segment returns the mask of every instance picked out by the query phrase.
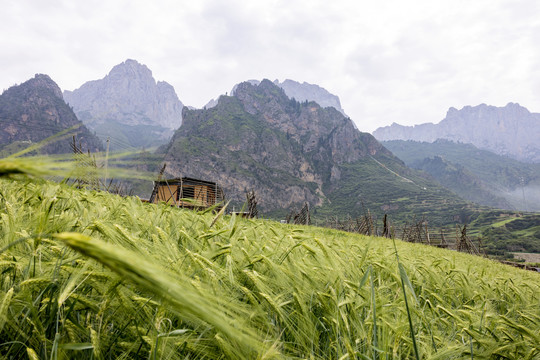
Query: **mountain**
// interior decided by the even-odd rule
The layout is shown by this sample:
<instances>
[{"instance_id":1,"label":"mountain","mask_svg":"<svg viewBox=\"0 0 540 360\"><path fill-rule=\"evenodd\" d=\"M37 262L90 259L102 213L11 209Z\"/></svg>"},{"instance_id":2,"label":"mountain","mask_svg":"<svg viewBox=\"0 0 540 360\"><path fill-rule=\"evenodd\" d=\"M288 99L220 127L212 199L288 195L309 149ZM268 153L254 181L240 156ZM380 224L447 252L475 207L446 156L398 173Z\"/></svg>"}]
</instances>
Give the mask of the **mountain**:
<instances>
[{"instance_id":1,"label":"mountain","mask_svg":"<svg viewBox=\"0 0 540 360\"><path fill-rule=\"evenodd\" d=\"M13 153L65 130L72 128L67 134L56 139L41 149L41 153L55 154L72 152L70 145L72 135L76 135L84 149L92 151L98 151L103 149L101 141L91 133L77 118L74 112L64 101L60 88L49 76L42 74L36 74L35 77L19 85L12 86L0 95L0 148L1 156Z\"/></svg>"},{"instance_id":2,"label":"mountain","mask_svg":"<svg viewBox=\"0 0 540 360\"><path fill-rule=\"evenodd\" d=\"M102 139L112 137L112 145L120 148L152 146L164 143L172 136L173 131L181 125L183 104L178 98L173 87L168 83L160 81L156 82L147 66L140 64L136 61L128 59L124 62L115 66L103 79L90 81L73 91L64 91L64 98L73 108L79 118L92 129L96 131Z\"/></svg>"},{"instance_id":3,"label":"mountain","mask_svg":"<svg viewBox=\"0 0 540 360\"><path fill-rule=\"evenodd\" d=\"M521 161L540 163L540 114L530 112L518 104L510 103L504 107L496 107L483 104L473 107L467 106L460 110L453 108L449 109L445 118L437 124L429 123L412 126L404 126L394 123L390 126L378 128L373 134L379 141L400 140L410 140L426 142L432 142L438 139L447 139L455 142L470 143L481 149L489 150L497 154L514 158Z\"/></svg>"},{"instance_id":4,"label":"mountain","mask_svg":"<svg viewBox=\"0 0 540 360\"><path fill-rule=\"evenodd\" d=\"M177 130L168 146L161 148L167 163L168 176L186 176L216 181L224 188L227 196L238 206L244 201L244 190L255 189L262 211L273 216L284 216L290 210L307 202L312 206L314 214L320 218L328 216L360 216L367 209L380 216L386 213L404 218L408 216L429 214L434 223L451 223L474 212L468 204L433 181L408 168L370 134L357 131L351 120L332 107L323 108L315 102L299 102L289 98L283 89L267 79L258 84L242 83L237 86L233 96L221 96L216 106L210 109L194 110L184 109L182 126ZM445 210L436 214L432 210L441 208Z\"/></svg>"},{"instance_id":5,"label":"mountain","mask_svg":"<svg viewBox=\"0 0 540 360\"><path fill-rule=\"evenodd\" d=\"M470 144L457 143L447 140L438 140L432 143L411 141L395 140L393 141L382 141L383 145L389 149L409 166L426 171L446 187L462 197L480 204L503 209L510 209L522 211L540 211L540 164L523 163L513 159L495 154L490 151L479 149Z\"/></svg>"}]
</instances>

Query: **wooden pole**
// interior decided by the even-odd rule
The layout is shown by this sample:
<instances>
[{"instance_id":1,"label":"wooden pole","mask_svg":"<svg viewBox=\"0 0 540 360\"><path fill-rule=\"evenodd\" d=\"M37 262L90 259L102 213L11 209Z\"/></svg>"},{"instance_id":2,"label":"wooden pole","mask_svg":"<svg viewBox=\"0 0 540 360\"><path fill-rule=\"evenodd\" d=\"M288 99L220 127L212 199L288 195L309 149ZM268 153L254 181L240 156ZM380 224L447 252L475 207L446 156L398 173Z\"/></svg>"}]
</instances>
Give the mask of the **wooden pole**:
<instances>
[{"instance_id":1,"label":"wooden pole","mask_svg":"<svg viewBox=\"0 0 540 360\"><path fill-rule=\"evenodd\" d=\"M177 201L176 200L174 197L173 193L169 185L167 180L165 180L167 186L172 199L173 199L175 206L178 207Z\"/></svg>"},{"instance_id":2,"label":"wooden pole","mask_svg":"<svg viewBox=\"0 0 540 360\"><path fill-rule=\"evenodd\" d=\"M108 137L107 140L106 150L105 161L105 173L104 184L108 183L107 182L108 174L108 159L109 153L110 137Z\"/></svg>"}]
</instances>

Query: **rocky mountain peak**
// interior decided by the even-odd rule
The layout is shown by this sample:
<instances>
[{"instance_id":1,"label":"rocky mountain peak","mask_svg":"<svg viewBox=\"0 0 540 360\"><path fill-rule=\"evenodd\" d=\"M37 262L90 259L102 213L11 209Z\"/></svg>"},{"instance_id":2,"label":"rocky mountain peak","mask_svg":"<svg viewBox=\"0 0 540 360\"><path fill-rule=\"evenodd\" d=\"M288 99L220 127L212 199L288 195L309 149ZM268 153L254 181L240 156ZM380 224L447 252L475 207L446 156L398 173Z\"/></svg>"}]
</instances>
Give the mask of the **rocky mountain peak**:
<instances>
[{"instance_id":1,"label":"rocky mountain peak","mask_svg":"<svg viewBox=\"0 0 540 360\"><path fill-rule=\"evenodd\" d=\"M281 105L288 103L289 99L282 89L274 85L271 81L265 79L257 84L250 82L244 82L237 85L234 92L234 97L238 98L243 104L247 112L251 114L254 114L258 112L264 112L272 108L277 121L277 117L281 117L283 110ZM276 113L278 110L281 114Z\"/></svg>"},{"instance_id":2,"label":"rocky mountain peak","mask_svg":"<svg viewBox=\"0 0 540 360\"><path fill-rule=\"evenodd\" d=\"M28 89L36 89L49 90L54 96L63 100L62 92L60 88L48 75L44 74L35 74L34 78L31 79L24 83Z\"/></svg>"},{"instance_id":3,"label":"rocky mountain peak","mask_svg":"<svg viewBox=\"0 0 540 360\"><path fill-rule=\"evenodd\" d=\"M78 89L64 92L65 99L74 109L78 116L86 123L93 127L112 121L122 125L135 126L157 126L168 129L177 129L181 124L182 120L181 116L183 105L178 98L174 89L171 85L163 81L156 82L147 66L139 63L135 60L128 59L124 62L113 67L111 71L103 79L91 81L84 84Z\"/></svg>"},{"instance_id":4,"label":"rocky mountain peak","mask_svg":"<svg viewBox=\"0 0 540 360\"><path fill-rule=\"evenodd\" d=\"M257 86L258 85L262 82L261 81L253 79L249 80L247 80L242 82L238 84L235 84L231 90L230 95L233 96L235 95L237 88L240 84L249 83L249 84Z\"/></svg>"},{"instance_id":5,"label":"rocky mountain peak","mask_svg":"<svg viewBox=\"0 0 540 360\"><path fill-rule=\"evenodd\" d=\"M242 82L236 85L231 92L231 96L234 96L240 99L244 97L245 94L250 93L254 93L256 92L261 94L265 93L273 97L280 93L275 91L275 86L273 86L272 82L267 79L263 79L262 81L249 80L249 81Z\"/></svg>"},{"instance_id":6,"label":"rocky mountain peak","mask_svg":"<svg viewBox=\"0 0 540 360\"><path fill-rule=\"evenodd\" d=\"M115 81L112 79L131 79L136 81L145 82L152 84L156 84L151 71L147 66L139 63L135 60L129 59L124 62L117 65L112 68L108 75L111 81Z\"/></svg>"},{"instance_id":7,"label":"rocky mountain peak","mask_svg":"<svg viewBox=\"0 0 540 360\"><path fill-rule=\"evenodd\" d=\"M450 107L447 112L446 116L447 118L452 116L456 116L459 112L455 107ZM397 123L393 122L392 125L398 125Z\"/></svg>"},{"instance_id":8,"label":"rocky mountain peak","mask_svg":"<svg viewBox=\"0 0 540 360\"><path fill-rule=\"evenodd\" d=\"M133 59L126 59L126 61L116 65L112 68L111 73L113 73L117 71L125 71L128 69L135 72L146 72L150 74L151 76L151 72L146 65L142 64L137 61Z\"/></svg>"},{"instance_id":9,"label":"rocky mountain peak","mask_svg":"<svg viewBox=\"0 0 540 360\"><path fill-rule=\"evenodd\" d=\"M448 110L446 118L441 121L441 124L451 118L463 118L468 117L476 119L480 119L483 121L492 121L496 118L499 122L501 119L510 120L517 117L526 117L531 114L529 110L517 103L510 102L506 106L502 107L491 106L483 103L476 106L464 106L460 111L452 107Z\"/></svg>"},{"instance_id":10,"label":"rocky mountain peak","mask_svg":"<svg viewBox=\"0 0 540 360\"><path fill-rule=\"evenodd\" d=\"M283 132L303 145L304 151L310 152L322 145L321 139L328 141L325 151L330 149L333 162L340 163L355 161L369 154L373 155L379 151L386 151L371 135L358 131L351 120L338 111L333 107L324 108L314 101L300 103L300 102L286 95L286 91L274 82L264 79L260 83L246 82L238 84L234 96L240 100L246 112L260 117L267 123Z\"/></svg>"}]
</instances>

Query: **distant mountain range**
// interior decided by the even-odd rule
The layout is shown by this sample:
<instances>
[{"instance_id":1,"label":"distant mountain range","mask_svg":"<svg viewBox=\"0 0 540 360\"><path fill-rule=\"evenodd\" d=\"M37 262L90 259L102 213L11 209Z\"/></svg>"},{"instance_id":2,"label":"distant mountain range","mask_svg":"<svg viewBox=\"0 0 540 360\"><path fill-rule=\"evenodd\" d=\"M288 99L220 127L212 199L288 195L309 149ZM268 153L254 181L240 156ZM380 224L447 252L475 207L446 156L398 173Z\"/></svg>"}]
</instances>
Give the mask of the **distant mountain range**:
<instances>
[{"instance_id":1,"label":"distant mountain range","mask_svg":"<svg viewBox=\"0 0 540 360\"><path fill-rule=\"evenodd\" d=\"M148 147L165 143L172 135L173 131L181 125L183 104L178 98L174 89L170 84L162 81L156 82L148 68L134 60L128 60L116 66L102 79L90 81L73 91L64 91L64 98L73 108L80 120L96 131L97 135L104 140L110 136L113 140L113 148L122 149Z\"/></svg>"},{"instance_id":2,"label":"distant mountain range","mask_svg":"<svg viewBox=\"0 0 540 360\"><path fill-rule=\"evenodd\" d=\"M9 88L0 95L0 157L16 152L65 130L71 129L68 133L55 139L40 149L39 153L52 154L69 153L73 152L70 146L71 137L75 135L83 148L95 152L103 149L102 142L86 128L78 119L70 107L64 102L60 88L49 76L38 73L35 77L21 84Z\"/></svg>"},{"instance_id":3,"label":"distant mountain range","mask_svg":"<svg viewBox=\"0 0 540 360\"><path fill-rule=\"evenodd\" d=\"M104 141L110 137L112 149L125 150L131 147L135 148L150 147L166 143L182 122L182 112L183 104L178 98L173 87L165 82L156 82L148 68L134 60L129 59L124 62L113 67L109 74L102 79L87 82L74 91L64 91L64 98L73 108L79 119L95 132ZM339 98L318 85L297 82L292 80L286 80L281 83L276 79L275 84L284 89L288 97L301 101L315 101L323 107L332 107L344 114ZM217 100L212 99L205 107L209 109L217 105ZM259 80L250 80L254 84L259 84ZM231 96L235 92L236 85L231 92Z\"/></svg>"},{"instance_id":4,"label":"distant mountain range","mask_svg":"<svg viewBox=\"0 0 540 360\"><path fill-rule=\"evenodd\" d=\"M445 118L437 124L429 123L412 126L403 126L395 123L390 126L378 128L373 134L379 141L402 140L411 140L425 142L433 142L439 139L445 139L463 143L470 143L481 149L489 150L497 154L514 158L518 160L527 162L540 163L540 114L530 112L518 104L510 103L504 107L490 106L483 104L473 107L467 106L460 110L450 108Z\"/></svg>"}]
</instances>

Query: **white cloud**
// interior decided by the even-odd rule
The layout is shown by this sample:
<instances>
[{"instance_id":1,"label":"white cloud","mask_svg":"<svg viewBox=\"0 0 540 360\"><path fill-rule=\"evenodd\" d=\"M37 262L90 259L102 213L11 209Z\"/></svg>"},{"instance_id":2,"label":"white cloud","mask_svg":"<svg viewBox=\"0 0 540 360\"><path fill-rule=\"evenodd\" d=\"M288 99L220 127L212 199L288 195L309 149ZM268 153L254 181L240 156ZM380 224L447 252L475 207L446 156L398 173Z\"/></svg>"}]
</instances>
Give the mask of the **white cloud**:
<instances>
[{"instance_id":1,"label":"white cloud","mask_svg":"<svg viewBox=\"0 0 540 360\"><path fill-rule=\"evenodd\" d=\"M161 1L123 0L110 1L21 0L4 4L0 17L0 45L2 49L0 89L24 81L37 72L47 73L64 89L76 88L86 81L101 78L115 65L131 57L151 68L156 79L171 83L184 103L201 107L211 98L230 90L235 83L249 79L293 79L317 84L340 96L344 108L361 130L369 131L392 122L407 124L441 120L449 106L458 107L483 103L501 106L511 101L518 102L533 111L540 111L538 102L540 87L537 65L540 55L536 42L540 29L539 5L533 0L508 1L502 0L453 1L425 0L404 1L290 0L244 1L240 0Z\"/></svg>"}]
</instances>

